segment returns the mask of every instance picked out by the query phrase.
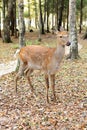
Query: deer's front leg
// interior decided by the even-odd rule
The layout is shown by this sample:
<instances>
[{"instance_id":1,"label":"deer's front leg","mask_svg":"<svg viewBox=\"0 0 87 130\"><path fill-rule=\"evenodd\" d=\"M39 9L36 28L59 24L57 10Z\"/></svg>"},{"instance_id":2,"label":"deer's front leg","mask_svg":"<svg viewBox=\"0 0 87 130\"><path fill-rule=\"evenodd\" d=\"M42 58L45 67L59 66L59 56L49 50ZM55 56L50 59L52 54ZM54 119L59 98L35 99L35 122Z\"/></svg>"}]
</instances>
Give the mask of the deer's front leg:
<instances>
[{"instance_id":1,"label":"deer's front leg","mask_svg":"<svg viewBox=\"0 0 87 130\"><path fill-rule=\"evenodd\" d=\"M55 88L55 75L53 74L54 75L50 75L50 80L52 89L53 95L53 100L56 101Z\"/></svg>"}]
</instances>

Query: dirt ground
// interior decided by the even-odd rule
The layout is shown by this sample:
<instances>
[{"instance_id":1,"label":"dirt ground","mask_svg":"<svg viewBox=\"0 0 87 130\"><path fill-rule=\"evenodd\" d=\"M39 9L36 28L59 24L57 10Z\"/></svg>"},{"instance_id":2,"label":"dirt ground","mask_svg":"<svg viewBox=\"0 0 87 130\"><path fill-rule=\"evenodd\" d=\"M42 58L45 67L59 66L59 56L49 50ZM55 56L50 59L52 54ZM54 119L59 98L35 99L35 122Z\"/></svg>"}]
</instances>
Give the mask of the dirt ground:
<instances>
[{"instance_id":1,"label":"dirt ground","mask_svg":"<svg viewBox=\"0 0 87 130\"><path fill-rule=\"evenodd\" d=\"M16 73L17 72L14 72L4 75L0 77L0 130L87 130L87 40L83 40L80 35L79 37L79 42L82 46L82 48L79 52L79 54L81 58L73 61L64 59L62 63L59 71L56 75L56 80L55 85L57 101L55 102L52 101L52 94L51 87L49 92L50 102L48 105L46 102L46 90L45 85L44 74L36 71L31 75L32 84L33 84L35 91L35 97L31 92L27 81L25 77L23 77L19 80L18 85L18 92L16 95L14 85L14 80ZM10 62L8 61L15 60L14 55L16 51L16 47L15 47L18 43L18 39L13 38L12 37L13 43L8 44L4 43L3 44L1 38L0 41L0 64ZM41 44L48 46L55 46L56 40L55 35L49 34L47 34L42 36L42 40ZM24 38L33 44L37 44L37 40L38 34L34 33L30 33L26 34L26 38Z\"/></svg>"}]
</instances>

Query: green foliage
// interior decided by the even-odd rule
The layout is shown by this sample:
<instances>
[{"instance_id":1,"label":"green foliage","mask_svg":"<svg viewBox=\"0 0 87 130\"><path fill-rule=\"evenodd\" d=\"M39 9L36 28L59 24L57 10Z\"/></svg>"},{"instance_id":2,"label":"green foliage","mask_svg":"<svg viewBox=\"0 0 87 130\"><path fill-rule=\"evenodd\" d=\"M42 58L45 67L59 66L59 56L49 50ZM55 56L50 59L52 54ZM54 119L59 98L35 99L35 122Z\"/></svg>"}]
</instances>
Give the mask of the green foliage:
<instances>
[{"instance_id":1,"label":"green foliage","mask_svg":"<svg viewBox=\"0 0 87 130\"><path fill-rule=\"evenodd\" d=\"M31 1L29 7L30 5L30 16L34 18L35 16L35 12L37 9L37 14L38 16L39 6L39 1L37 0L33 0ZM56 14L57 0L48 0L49 4L49 13L51 14L52 13ZM69 0L64 0L64 11L63 15L64 13L64 17L66 20L66 11L69 5ZM81 0L76 0L76 4L77 14L79 18L79 14L81 6ZM85 12L87 12L87 0L83 0L83 10L84 14L83 12L83 17L86 16ZM45 0L42 0L41 3L43 15L44 15ZM27 9L24 13L25 18L26 17L29 17L29 13ZM60 1L58 1L58 8L60 8ZM28 4L26 4L25 7L28 8ZM47 7L46 10L47 12Z\"/></svg>"},{"instance_id":2,"label":"green foliage","mask_svg":"<svg viewBox=\"0 0 87 130\"><path fill-rule=\"evenodd\" d=\"M79 12L80 10L81 6L80 8L81 2L81 0L76 0L76 7ZM87 0L83 0L83 8L87 7Z\"/></svg>"},{"instance_id":3,"label":"green foliage","mask_svg":"<svg viewBox=\"0 0 87 130\"><path fill-rule=\"evenodd\" d=\"M19 44L12 44L12 48L14 49L18 49L19 48Z\"/></svg>"},{"instance_id":4,"label":"green foliage","mask_svg":"<svg viewBox=\"0 0 87 130\"><path fill-rule=\"evenodd\" d=\"M26 45L39 45L41 43L37 40L33 41L34 42L27 40L26 43Z\"/></svg>"}]
</instances>

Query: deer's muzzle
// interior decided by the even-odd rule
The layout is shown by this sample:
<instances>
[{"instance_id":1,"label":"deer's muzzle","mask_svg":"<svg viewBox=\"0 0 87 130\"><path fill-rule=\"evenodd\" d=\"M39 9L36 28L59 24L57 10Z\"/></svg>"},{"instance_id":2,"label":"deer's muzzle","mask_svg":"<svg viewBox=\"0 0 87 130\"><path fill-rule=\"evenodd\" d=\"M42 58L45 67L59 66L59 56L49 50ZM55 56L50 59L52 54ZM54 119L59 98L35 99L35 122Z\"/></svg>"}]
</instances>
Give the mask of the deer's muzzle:
<instances>
[{"instance_id":1,"label":"deer's muzzle","mask_svg":"<svg viewBox=\"0 0 87 130\"><path fill-rule=\"evenodd\" d=\"M70 46L71 44L72 43L68 41L66 44L66 46Z\"/></svg>"}]
</instances>

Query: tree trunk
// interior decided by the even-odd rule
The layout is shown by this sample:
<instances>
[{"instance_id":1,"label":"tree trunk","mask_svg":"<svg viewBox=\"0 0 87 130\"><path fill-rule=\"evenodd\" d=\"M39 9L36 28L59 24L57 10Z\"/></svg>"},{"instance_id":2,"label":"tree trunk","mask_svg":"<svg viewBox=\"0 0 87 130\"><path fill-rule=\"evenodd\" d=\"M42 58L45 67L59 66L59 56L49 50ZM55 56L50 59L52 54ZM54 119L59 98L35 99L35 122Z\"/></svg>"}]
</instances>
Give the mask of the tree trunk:
<instances>
[{"instance_id":1,"label":"tree trunk","mask_svg":"<svg viewBox=\"0 0 87 130\"><path fill-rule=\"evenodd\" d=\"M55 25L57 22L57 30L58 28L58 9L59 1L57 0L56 7L56 20L57 18Z\"/></svg>"},{"instance_id":2,"label":"tree trunk","mask_svg":"<svg viewBox=\"0 0 87 130\"><path fill-rule=\"evenodd\" d=\"M70 33L69 38L71 43L70 54L70 58L73 59L77 59L78 57L78 43L77 36L76 23L76 0L70 0L69 3L69 35Z\"/></svg>"},{"instance_id":3,"label":"tree trunk","mask_svg":"<svg viewBox=\"0 0 87 130\"><path fill-rule=\"evenodd\" d=\"M0 14L0 37L2 37L1 34L1 11Z\"/></svg>"},{"instance_id":4,"label":"tree trunk","mask_svg":"<svg viewBox=\"0 0 87 130\"><path fill-rule=\"evenodd\" d=\"M28 26L28 31L30 31L31 23L31 17L30 4L30 0L28 0L28 15L29 19Z\"/></svg>"},{"instance_id":5,"label":"tree trunk","mask_svg":"<svg viewBox=\"0 0 87 130\"><path fill-rule=\"evenodd\" d=\"M19 32L16 26L16 0L14 0L14 11L13 9L14 13L14 32L16 39L18 37L19 33Z\"/></svg>"},{"instance_id":6,"label":"tree trunk","mask_svg":"<svg viewBox=\"0 0 87 130\"><path fill-rule=\"evenodd\" d=\"M34 4L35 2L35 26L37 30L38 24L38 19L37 6L37 1L35 0Z\"/></svg>"},{"instance_id":7,"label":"tree trunk","mask_svg":"<svg viewBox=\"0 0 87 130\"><path fill-rule=\"evenodd\" d=\"M54 11L55 7L54 2L55 4L54 0L52 2L52 9L53 7L52 12L52 29L54 25L55 27L54 20L54 15L55 9Z\"/></svg>"},{"instance_id":8,"label":"tree trunk","mask_svg":"<svg viewBox=\"0 0 87 130\"><path fill-rule=\"evenodd\" d=\"M69 11L69 0L68 0L67 9L66 8L67 12L67 32L69 30L68 25L69 19L68 21Z\"/></svg>"},{"instance_id":9,"label":"tree trunk","mask_svg":"<svg viewBox=\"0 0 87 130\"><path fill-rule=\"evenodd\" d=\"M12 42L10 36L10 24L11 12L13 8L13 1L15 0L9 0L8 7L8 11L6 16L4 20L4 23L3 34L4 32L3 37L3 42L9 43Z\"/></svg>"},{"instance_id":10,"label":"tree trunk","mask_svg":"<svg viewBox=\"0 0 87 130\"><path fill-rule=\"evenodd\" d=\"M39 0L39 6L40 16L40 20L41 32L43 34L45 34L44 28L44 24L42 14L41 1L42 0Z\"/></svg>"},{"instance_id":11,"label":"tree trunk","mask_svg":"<svg viewBox=\"0 0 87 130\"><path fill-rule=\"evenodd\" d=\"M16 37L16 0L14 0L13 3L13 7L11 13L10 24L10 28L11 36L14 36L14 33Z\"/></svg>"},{"instance_id":12,"label":"tree trunk","mask_svg":"<svg viewBox=\"0 0 87 130\"><path fill-rule=\"evenodd\" d=\"M80 9L80 24L79 33L81 33L82 29L82 25L83 13L82 8L83 10L83 0L81 0Z\"/></svg>"},{"instance_id":13,"label":"tree trunk","mask_svg":"<svg viewBox=\"0 0 87 130\"><path fill-rule=\"evenodd\" d=\"M47 5L47 0L45 0L44 3L44 24L46 21L46 17Z\"/></svg>"},{"instance_id":14,"label":"tree trunk","mask_svg":"<svg viewBox=\"0 0 87 130\"><path fill-rule=\"evenodd\" d=\"M11 12L11 16L12 16L10 20L10 28L11 36L14 36L14 13L13 9L14 11L14 7Z\"/></svg>"},{"instance_id":15,"label":"tree trunk","mask_svg":"<svg viewBox=\"0 0 87 130\"><path fill-rule=\"evenodd\" d=\"M58 25L58 29L60 32L60 28L62 24L63 13L64 5L64 0L60 0L60 5L59 12Z\"/></svg>"},{"instance_id":16,"label":"tree trunk","mask_svg":"<svg viewBox=\"0 0 87 130\"><path fill-rule=\"evenodd\" d=\"M23 17L24 11L24 5L23 0L18 0L18 7L19 19L18 18L19 22L19 48L23 48L21 47L25 46L24 33L25 35L25 29L24 16ZM19 70L20 62L18 58L16 70L17 72Z\"/></svg>"},{"instance_id":17,"label":"tree trunk","mask_svg":"<svg viewBox=\"0 0 87 130\"><path fill-rule=\"evenodd\" d=\"M47 33L51 32L49 30L49 0L47 0Z\"/></svg>"},{"instance_id":18,"label":"tree trunk","mask_svg":"<svg viewBox=\"0 0 87 130\"><path fill-rule=\"evenodd\" d=\"M23 17L24 11L24 5L23 0L20 0L18 1L18 5L19 9L18 7L19 11L18 9L19 13L19 45L20 49L21 47L25 46L24 33L25 35L25 28L24 15Z\"/></svg>"}]
</instances>

